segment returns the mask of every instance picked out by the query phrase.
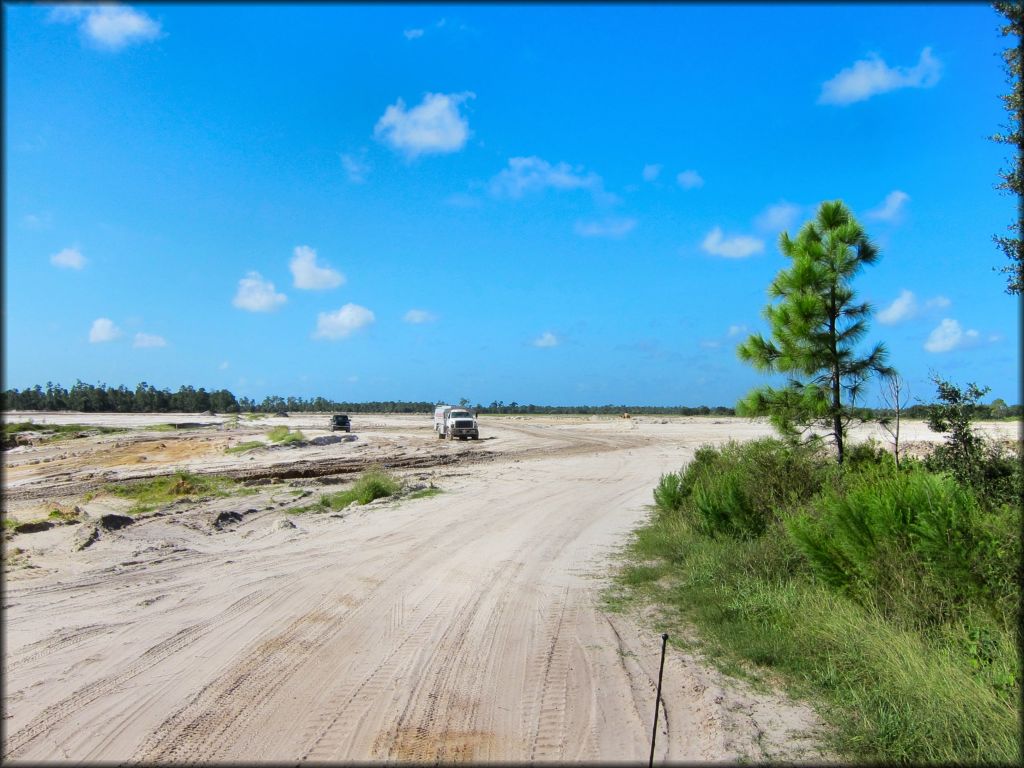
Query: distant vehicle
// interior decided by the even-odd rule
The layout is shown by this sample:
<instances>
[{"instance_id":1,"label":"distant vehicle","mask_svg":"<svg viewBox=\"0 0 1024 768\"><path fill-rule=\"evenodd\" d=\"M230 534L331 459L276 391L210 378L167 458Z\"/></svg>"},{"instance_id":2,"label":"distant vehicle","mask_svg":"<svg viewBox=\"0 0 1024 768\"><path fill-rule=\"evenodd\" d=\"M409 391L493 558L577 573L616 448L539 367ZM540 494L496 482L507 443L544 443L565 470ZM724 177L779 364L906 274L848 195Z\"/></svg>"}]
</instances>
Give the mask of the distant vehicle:
<instances>
[{"instance_id":1,"label":"distant vehicle","mask_svg":"<svg viewBox=\"0 0 1024 768\"><path fill-rule=\"evenodd\" d=\"M351 426L350 417L345 414L336 414L332 416L331 423L331 431L342 430L346 432L351 432Z\"/></svg>"},{"instance_id":2,"label":"distant vehicle","mask_svg":"<svg viewBox=\"0 0 1024 768\"><path fill-rule=\"evenodd\" d=\"M475 415L463 407L447 405L440 405L435 408L434 419L434 427L439 439L453 439L457 437L461 440L472 439L479 439L479 430Z\"/></svg>"}]
</instances>

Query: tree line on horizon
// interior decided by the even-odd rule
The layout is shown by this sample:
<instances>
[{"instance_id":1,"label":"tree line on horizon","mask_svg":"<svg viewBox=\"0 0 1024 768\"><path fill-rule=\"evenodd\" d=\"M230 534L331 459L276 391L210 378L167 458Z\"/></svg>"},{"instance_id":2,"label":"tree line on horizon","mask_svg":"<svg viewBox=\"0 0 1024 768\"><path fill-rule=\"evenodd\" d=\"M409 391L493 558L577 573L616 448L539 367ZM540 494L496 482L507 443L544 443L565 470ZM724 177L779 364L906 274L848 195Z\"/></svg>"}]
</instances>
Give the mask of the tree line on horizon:
<instances>
[{"instance_id":1,"label":"tree line on horizon","mask_svg":"<svg viewBox=\"0 0 1024 768\"><path fill-rule=\"evenodd\" d=\"M378 401L356 402L336 401L319 396L312 398L268 396L259 401L246 397L237 397L227 389L210 390L183 385L175 392L141 382L133 390L124 386L112 387L105 384L87 384L79 380L70 389L49 382L24 389L7 389L0 394L2 411L63 411L131 413L200 413L208 411L215 413L333 412L410 414L415 413L432 413L438 403L422 401ZM482 414L540 414L602 415L627 413L641 415L735 416L735 409L727 406L650 406L617 404L561 406L526 404L496 400L487 405L477 403L474 407L464 397L458 404ZM978 406L977 418L1020 417L1024 412L1022 405L1009 406L998 398L990 404ZM927 419L930 405L916 404L903 409L903 416L913 419ZM860 415L867 420L892 414L888 409L861 408Z\"/></svg>"}]
</instances>

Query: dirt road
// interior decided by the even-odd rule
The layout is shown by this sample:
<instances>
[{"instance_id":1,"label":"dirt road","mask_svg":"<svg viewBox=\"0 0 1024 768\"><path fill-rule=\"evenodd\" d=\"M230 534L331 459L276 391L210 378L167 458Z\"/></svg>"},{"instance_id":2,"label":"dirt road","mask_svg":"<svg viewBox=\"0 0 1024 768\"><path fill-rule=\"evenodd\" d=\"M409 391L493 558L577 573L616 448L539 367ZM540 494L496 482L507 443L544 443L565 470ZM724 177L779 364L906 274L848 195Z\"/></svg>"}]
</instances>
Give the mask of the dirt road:
<instances>
[{"instance_id":1,"label":"dirt road","mask_svg":"<svg viewBox=\"0 0 1024 768\"><path fill-rule=\"evenodd\" d=\"M635 424L613 419L483 420L484 442L463 444L435 441L428 425L412 417L385 417L361 436L369 462L417 454L439 457L467 454L457 463L424 461L405 476L435 483L444 493L428 498L381 501L335 514L287 514L320 479L257 490L255 495L187 504L107 533L89 548L74 552L69 528L14 537L36 567L8 572L4 597L6 642L3 758L16 760L247 761L645 761L649 750L660 637L634 618L602 611L599 594L617 549L643 517L659 474L679 467L700 443L768 434L767 426L742 420L676 419ZM672 650L666 667L658 760L688 761L818 757L814 734L818 721L807 708L728 680L691 655ZM59 472L70 499L89 482L90 466L111 444L109 435L93 439L95 455ZM14 474L7 505L30 504L35 485L28 471ZM192 468L219 466L221 452L197 459ZM343 460L348 442L320 460ZM8 470L25 457L7 456ZM131 460L113 470L129 473Z\"/></svg>"}]
</instances>

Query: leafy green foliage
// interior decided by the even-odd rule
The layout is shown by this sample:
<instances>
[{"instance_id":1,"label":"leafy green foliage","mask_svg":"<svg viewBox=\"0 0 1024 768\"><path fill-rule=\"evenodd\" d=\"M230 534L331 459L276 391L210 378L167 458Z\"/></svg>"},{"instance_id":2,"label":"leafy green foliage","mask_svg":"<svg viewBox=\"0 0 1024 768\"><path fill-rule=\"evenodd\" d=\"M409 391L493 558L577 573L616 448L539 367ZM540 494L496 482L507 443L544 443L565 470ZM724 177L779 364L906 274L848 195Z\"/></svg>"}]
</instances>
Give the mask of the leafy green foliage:
<instances>
[{"instance_id":1,"label":"leafy green foliage","mask_svg":"<svg viewBox=\"0 0 1024 768\"><path fill-rule=\"evenodd\" d=\"M775 440L700 450L682 473L661 477L656 494L658 505L647 524L635 532L627 552L628 560L605 600L610 610L621 610L632 602L654 602L664 629L696 626L708 656L729 672L759 675L763 667L771 670L770 680L784 679L793 694L821 702L820 714L832 725L832 746L846 759L888 763L1020 763L1019 715L1020 659L1017 649L1021 578L1020 505L986 506L973 491L946 473L929 471L921 462L906 461L898 472L890 456L876 445L852 446L842 466ZM705 492L711 504L719 475L733 478L720 500L727 510L739 494L746 509L771 510L759 534L723 535L694 510L694 497Z\"/></svg>"},{"instance_id":2,"label":"leafy green foliage","mask_svg":"<svg viewBox=\"0 0 1024 768\"><path fill-rule=\"evenodd\" d=\"M847 424L857 415L854 404L871 375L893 375L893 369L886 365L886 348L880 343L862 356L855 349L868 331L869 304L856 301L850 282L864 266L875 263L879 253L847 207L840 201L822 202L814 219L805 223L794 240L784 231L779 240L780 251L791 260L791 268L780 271L767 290L772 303L763 312L771 328L771 341L756 333L737 347L738 356L761 372L786 374L790 377L785 388L762 387L750 393L736 405L738 415L767 415L781 434L795 440L808 427L819 426L829 428L842 464Z\"/></svg>"},{"instance_id":3,"label":"leafy green foliage","mask_svg":"<svg viewBox=\"0 0 1024 768\"><path fill-rule=\"evenodd\" d=\"M361 505L368 504L376 499L391 496L399 492L401 484L395 477L380 469L372 469L362 474L356 481L351 489L333 494L326 494L321 497L320 502L321 507L333 510L338 510L346 507L353 502L357 502Z\"/></svg>"},{"instance_id":4,"label":"leafy green foliage","mask_svg":"<svg viewBox=\"0 0 1024 768\"><path fill-rule=\"evenodd\" d=\"M301 441L305 439L304 434L298 430L291 432L287 426L274 426L267 434L268 439L273 443L284 444Z\"/></svg>"},{"instance_id":5,"label":"leafy green foliage","mask_svg":"<svg viewBox=\"0 0 1024 768\"><path fill-rule=\"evenodd\" d=\"M1000 29L1003 35L1011 38L1011 44L1003 53L1007 82L1011 87L1010 92L1000 97L1009 120L1006 126L1006 133L997 133L990 137L994 141L1012 146L1010 167L999 172L1000 181L996 188L1009 194L1019 201L1024 195L1024 176L1021 171L1020 157L1024 150L1021 125L1021 113L1024 100L1024 86L1022 82L1022 64L1021 41L1024 37L1024 6L1017 0L997 0L992 6L1009 22ZM1010 236L994 235L993 239L1011 262L999 270L1007 275L1008 282L1006 292L1010 294L1019 294L1024 291L1024 242L1021 238L1019 217L1009 225Z\"/></svg>"},{"instance_id":6,"label":"leafy green foliage","mask_svg":"<svg viewBox=\"0 0 1024 768\"><path fill-rule=\"evenodd\" d=\"M172 475L152 478L147 480L116 484L108 484L103 487L105 492L116 497L133 500L136 504L128 511L133 514L141 514L180 499L195 499L203 497L226 497L237 490L235 481L221 477L196 475L182 470Z\"/></svg>"},{"instance_id":7,"label":"leafy green foliage","mask_svg":"<svg viewBox=\"0 0 1024 768\"><path fill-rule=\"evenodd\" d=\"M655 500L659 511L678 514L685 524L708 536L723 535L742 538L761 535L777 518L777 510L789 504L798 504L818 491L828 475L825 463L810 446L792 450L782 441L767 438L743 444L731 442L720 448L704 446L698 449L693 460L681 473L664 475L655 491Z\"/></svg>"}]
</instances>

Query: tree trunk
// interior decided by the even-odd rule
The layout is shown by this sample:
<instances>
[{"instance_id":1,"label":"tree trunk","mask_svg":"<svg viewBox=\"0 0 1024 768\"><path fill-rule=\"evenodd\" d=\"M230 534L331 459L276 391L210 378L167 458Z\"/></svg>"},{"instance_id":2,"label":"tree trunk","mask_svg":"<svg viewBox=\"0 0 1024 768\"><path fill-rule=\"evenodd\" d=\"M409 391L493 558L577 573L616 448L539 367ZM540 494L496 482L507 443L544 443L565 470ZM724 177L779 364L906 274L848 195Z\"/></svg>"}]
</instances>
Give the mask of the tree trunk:
<instances>
[{"instance_id":1,"label":"tree trunk","mask_svg":"<svg viewBox=\"0 0 1024 768\"><path fill-rule=\"evenodd\" d=\"M841 400L839 360L837 346L836 324L837 316L836 310L835 287L833 286L830 291L829 335L832 358L832 369L831 373L832 395L833 432L837 448L838 463L842 465L844 458L844 439L841 414Z\"/></svg>"}]
</instances>

